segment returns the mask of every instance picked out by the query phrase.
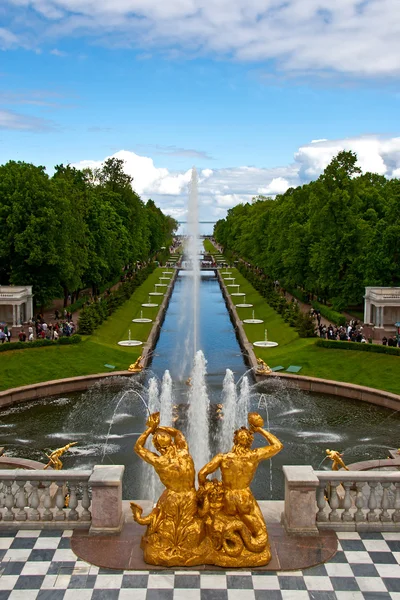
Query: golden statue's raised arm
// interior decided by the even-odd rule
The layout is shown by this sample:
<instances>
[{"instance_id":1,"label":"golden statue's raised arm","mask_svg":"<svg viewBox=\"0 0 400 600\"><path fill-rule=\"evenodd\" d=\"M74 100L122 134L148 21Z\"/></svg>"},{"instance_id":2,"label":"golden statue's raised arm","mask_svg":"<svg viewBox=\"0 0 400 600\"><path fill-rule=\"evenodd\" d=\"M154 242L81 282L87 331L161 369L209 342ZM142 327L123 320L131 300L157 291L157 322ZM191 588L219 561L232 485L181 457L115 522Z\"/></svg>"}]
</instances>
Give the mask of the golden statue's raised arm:
<instances>
[{"instance_id":1,"label":"golden statue's raised arm","mask_svg":"<svg viewBox=\"0 0 400 600\"><path fill-rule=\"evenodd\" d=\"M148 419L146 424L147 428L139 437L136 442L134 447L134 451L146 462L153 465L158 458L158 455L145 448L144 446L149 436L155 432L158 427L160 421L160 417L159 413L155 413L150 415Z\"/></svg>"},{"instance_id":2,"label":"golden statue's raised arm","mask_svg":"<svg viewBox=\"0 0 400 600\"><path fill-rule=\"evenodd\" d=\"M259 460L265 460L271 458L276 454L282 450L283 445L277 437L263 428L264 424L263 418L257 413L249 413L248 418L251 433L258 433L264 437L269 443L269 445L253 450Z\"/></svg>"},{"instance_id":3,"label":"golden statue's raised arm","mask_svg":"<svg viewBox=\"0 0 400 600\"><path fill-rule=\"evenodd\" d=\"M221 462L223 458L223 454L218 454L198 472L198 481L200 486L203 486L205 483L208 475L216 471L220 466Z\"/></svg>"}]
</instances>

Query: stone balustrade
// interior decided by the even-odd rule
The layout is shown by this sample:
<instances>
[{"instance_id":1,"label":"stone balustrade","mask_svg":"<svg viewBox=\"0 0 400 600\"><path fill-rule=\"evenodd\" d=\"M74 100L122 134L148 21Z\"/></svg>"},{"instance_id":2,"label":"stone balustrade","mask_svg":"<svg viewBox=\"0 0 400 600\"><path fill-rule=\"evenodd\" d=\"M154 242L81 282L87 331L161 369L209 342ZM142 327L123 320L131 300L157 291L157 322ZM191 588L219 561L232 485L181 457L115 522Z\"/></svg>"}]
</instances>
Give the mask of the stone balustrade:
<instances>
[{"instance_id":1,"label":"stone balustrade","mask_svg":"<svg viewBox=\"0 0 400 600\"><path fill-rule=\"evenodd\" d=\"M400 472L395 470L391 471L314 471L312 467L302 466L283 466L285 477L285 508L282 520L288 532L306 535L314 535L323 529L332 529L336 531L400 531Z\"/></svg>"},{"instance_id":2,"label":"stone balustrade","mask_svg":"<svg viewBox=\"0 0 400 600\"><path fill-rule=\"evenodd\" d=\"M114 532L119 531L122 524L122 478L124 466L105 467L98 465L91 470L42 470L8 469L0 470L0 531L11 527L23 529L67 529L86 528L95 533Z\"/></svg>"}]
</instances>

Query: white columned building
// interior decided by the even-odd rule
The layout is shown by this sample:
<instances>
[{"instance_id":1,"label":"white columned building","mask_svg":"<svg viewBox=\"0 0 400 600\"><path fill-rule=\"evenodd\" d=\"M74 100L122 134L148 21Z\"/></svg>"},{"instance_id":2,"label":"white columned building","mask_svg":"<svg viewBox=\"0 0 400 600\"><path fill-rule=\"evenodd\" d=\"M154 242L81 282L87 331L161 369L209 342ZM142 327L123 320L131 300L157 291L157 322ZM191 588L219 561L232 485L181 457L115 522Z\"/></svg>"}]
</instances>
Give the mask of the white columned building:
<instances>
[{"instance_id":1,"label":"white columned building","mask_svg":"<svg viewBox=\"0 0 400 600\"><path fill-rule=\"evenodd\" d=\"M396 332L395 322L400 322L400 287L366 287L364 299L364 324L374 324L375 329L380 329L384 332L392 334Z\"/></svg>"},{"instance_id":2,"label":"white columned building","mask_svg":"<svg viewBox=\"0 0 400 600\"><path fill-rule=\"evenodd\" d=\"M32 286L0 286L0 321L10 326L16 327L32 319L33 315L33 303Z\"/></svg>"}]
</instances>

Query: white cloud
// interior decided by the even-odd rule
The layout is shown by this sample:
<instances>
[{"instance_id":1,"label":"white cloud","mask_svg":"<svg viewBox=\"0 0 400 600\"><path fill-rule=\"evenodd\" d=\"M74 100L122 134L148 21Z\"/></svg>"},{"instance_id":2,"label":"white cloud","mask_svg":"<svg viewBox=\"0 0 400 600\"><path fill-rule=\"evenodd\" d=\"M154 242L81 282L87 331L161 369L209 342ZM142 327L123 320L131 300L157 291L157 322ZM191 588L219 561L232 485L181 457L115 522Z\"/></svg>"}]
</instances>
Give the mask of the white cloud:
<instances>
[{"instance_id":1,"label":"white cloud","mask_svg":"<svg viewBox=\"0 0 400 600\"><path fill-rule=\"evenodd\" d=\"M10 110L5 110L0 108L0 130L29 131L48 131L54 128L54 124L48 120L30 116L21 114Z\"/></svg>"},{"instance_id":2,"label":"white cloud","mask_svg":"<svg viewBox=\"0 0 400 600\"><path fill-rule=\"evenodd\" d=\"M278 177L273 179L267 187L262 187L257 190L257 194L275 195L284 193L290 186L289 182L283 177Z\"/></svg>"},{"instance_id":3,"label":"white cloud","mask_svg":"<svg viewBox=\"0 0 400 600\"><path fill-rule=\"evenodd\" d=\"M314 141L298 149L294 156L294 162L287 166L271 168L261 168L245 166L221 169L205 169L200 172L199 181L200 218L204 220L216 220L226 215L226 210L240 203L250 202L252 198L258 194L273 196L284 192L290 187L295 187L318 177L336 154L342 150L354 150L358 156L358 164L364 172L369 171L380 173L390 177L400 177L400 137L388 138L376 136L364 136L339 140L328 140ZM162 167L155 166L152 158L138 155L132 152L122 150L112 155L125 161L125 170L134 178L133 187L145 200L150 197L160 206L162 210L178 219L184 219L191 171L173 173ZM86 160L73 165L79 168L101 166L101 161Z\"/></svg>"},{"instance_id":4,"label":"white cloud","mask_svg":"<svg viewBox=\"0 0 400 600\"><path fill-rule=\"evenodd\" d=\"M35 31L36 37L55 39L85 33L111 43L140 48L147 52L159 48L187 53L210 53L229 56L246 61L275 61L283 70L296 72L330 70L359 76L392 75L400 73L400 15L398 0L335 0L242 0L169 0L165 3L157 0L55 0L6 0L8 4L17 6L20 14L24 7L34 8L44 19L41 31ZM14 26L18 35L19 18ZM39 18L35 23L38 28Z\"/></svg>"},{"instance_id":5,"label":"white cloud","mask_svg":"<svg viewBox=\"0 0 400 600\"><path fill-rule=\"evenodd\" d=\"M152 158L141 156L129 151L122 150L111 156L124 161L126 173L133 177L134 181L133 187L139 195L143 195L148 196L152 194L168 195L180 195L190 180L190 170L184 173L171 174L166 168L156 168ZM72 165L78 168L89 168L94 169L100 167L103 161L84 160Z\"/></svg>"},{"instance_id":6,"label":"white cloud","mask_svg":"<svg viewBox=\"0 0 400 600\"><path fill-rule=\"evenodd\" d=\"M5 50L17 46L23 45L18 37L12 32L4 28L0 27L0 50Z\"/></svg>"}]
</instances>

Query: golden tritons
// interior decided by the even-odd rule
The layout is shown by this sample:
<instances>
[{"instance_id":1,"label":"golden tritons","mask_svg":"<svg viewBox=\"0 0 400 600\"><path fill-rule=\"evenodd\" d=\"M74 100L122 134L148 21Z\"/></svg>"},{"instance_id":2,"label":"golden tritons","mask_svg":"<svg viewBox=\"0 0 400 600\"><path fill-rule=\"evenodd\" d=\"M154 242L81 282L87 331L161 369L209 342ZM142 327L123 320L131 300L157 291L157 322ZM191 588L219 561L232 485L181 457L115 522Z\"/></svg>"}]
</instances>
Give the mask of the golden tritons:
<instances>
[{"instance_id":1,"label":"golden tritons","mask_svg":"<svg viewBox=\"0 0 400 600\"><path fill-rule=\"evenodd\" d=\"M49 455L45 454L50 461L42 468L46 469L50 467L56 470L62 470L63 464L60 458L65 452L69 450L69 448L77 444L79 442L72 442L56 450Z\"/></svg>"},{"instance_id":2,"label":"golden tritons","mask_svg":"<svg viewBox=\"0 0 400 600\"><path fill-rule=\"evenodd\" d=\"M266 525L260 509L249 487L260 462L272 457L282 449L282 444L275 436L263 429L263 418L254 412L248 415L249 428L243 427L235 432L231 451L217 455L201 469L198 476L200 489L195 489L195 468L185 437L176 428L160 426L159 413L154 413L148 418L146 431L138 438L134 451L144 460L153 466L165 488L152 512L143 518L141 506L131 502L131 508L135 521L148 527L141 543L146 563L165 566L189 566L209 564L225 567L248 567L265 565L271 560L271 555ZM251 448L255 432L260 434L269 444L255 449ZM158 454L144 447L150 434ZM219 469L223 480L207 478Z\"/></svg>"}]
</instances>

